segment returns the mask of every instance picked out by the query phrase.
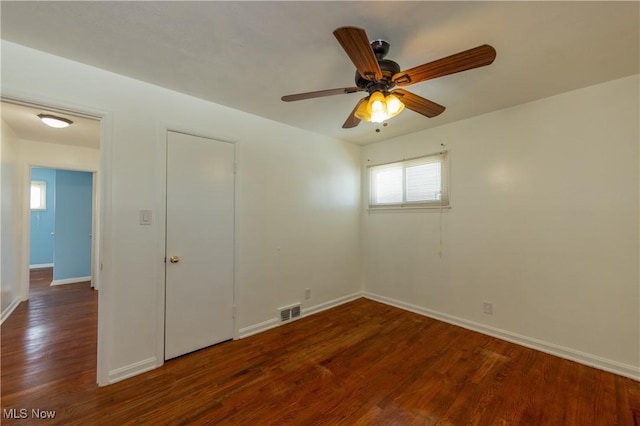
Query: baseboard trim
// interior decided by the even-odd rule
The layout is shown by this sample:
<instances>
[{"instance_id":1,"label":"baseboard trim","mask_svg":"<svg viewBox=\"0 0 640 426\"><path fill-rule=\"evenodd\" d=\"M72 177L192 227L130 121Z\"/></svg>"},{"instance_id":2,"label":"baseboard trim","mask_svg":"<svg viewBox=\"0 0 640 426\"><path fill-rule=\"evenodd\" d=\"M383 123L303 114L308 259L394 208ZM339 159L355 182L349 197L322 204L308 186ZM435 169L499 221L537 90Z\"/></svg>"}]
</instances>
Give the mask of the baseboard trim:
<instances>
[{"instance_id":1,"label":"baseboard trim","mask_svg":"<svg viewBox=\"0 0 640 426\"><path fill-rule=\"evenodd\" d=\"M364 293L360 292L356 292L342 297L337 298L327 302L305 308L303 308L301 313L301 317L304 317L318 313L323 311L352 301L362 297Z\"/></svg>"},{"instance_id":2,"label":"baseboard trim","mask_svg":"<svg viewBox=\"0 0 640 426\"><path fill-rule=\"evenodd\" d=\"M59 285L70 284L81 282L91 281L91 276L87 276L85 277L77 277L58 280L53 280L50 285L53 286Z\"/></svg>"},{"instance_id":3,"label":"baseboard trim","mask_svg":"<svg viewBox=\"0 0 640 426\"><path fill-rule=\"evenodd\" d=\"M155 369L157 366L156 361L156 357L152 357L111 371L109 372L108 383L112 384L126 379L149 371Z\"/></svg>"},{"instance_id":4,"label":"baseboard trim","mask_svg":"<svg viewBox=\"0 0 640 426\"><path fill-rule=\"evenodd\" d=\"M341 297L313 306L302 309L300 318L306 317L325 310L347 303L362 297L362 292L358 292ZM242 339L258 333L263 332L281 325L278 318L273 318L266 321L239 329L237 338Z\"/></svg>"},{"instance_id":5,"label":"baseboard trim","mask_svg":"<svg viewBox=\"0 0 640 426\"><path fill-rule=\"evenodd\" d=\"M422 315L451 324L494 337L536 350L609 372L640 381L640 368L635 366L622 363L544 341L486 325L404 302L369 292L364 292L363 297L382 303Z\"/></svg>"},{"instance_id":6,"label":"baseboard trim","mask_svg":"<svg viewBox=\"0 0 640 426\"><path fill-rule=\"evenodd\" d=\"M33 264L29 266L29 270L34 269L49 268L54 267L54 263L48 263L44 264Z\"/></svg>"},{"instance_id":7,"label":"baseboard trim","mask_svg":"<svg viewBox=\"0 0 640 426\"><path fill-rule=\"evenodd\" d=\"M2 311L0 318L0 325L4 323L4 322L13 312L19 305L21 302L20 298L15 298L7 307L4 311Z\"/></svg>"},{"instance_id":8,"label":"baseboard trim","mask_svg":"<svg viewBox=\"0 0 640 426\"><path fill-rule=\"evenodd\" d=\"M258 333L263 332L276 327L279 325L278 320L275 318L256 324L246 327L239 329L238 336L239 339L245 338Z\"/></svg>"}]
</instances>

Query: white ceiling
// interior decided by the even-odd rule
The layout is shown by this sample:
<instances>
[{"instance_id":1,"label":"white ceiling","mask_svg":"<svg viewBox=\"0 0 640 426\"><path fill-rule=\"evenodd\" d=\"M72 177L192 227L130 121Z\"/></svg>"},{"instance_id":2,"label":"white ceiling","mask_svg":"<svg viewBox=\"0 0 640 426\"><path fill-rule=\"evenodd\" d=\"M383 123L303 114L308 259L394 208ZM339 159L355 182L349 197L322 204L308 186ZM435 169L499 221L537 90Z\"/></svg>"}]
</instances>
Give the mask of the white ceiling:
<instances>
[{"instance_id":1,"label":"white ceiling","mask_svg":"<svg viewBox=\"0 0 640 426\"><path fill-rule=\"evenodd\" d=\"M22 2L1 1L3 39L68 58L297 127L360 144L370 143L640 72L639 1L628 2L286 2ZM344 24L364 27L370 39L386 39L392 46L387 58L398 62L403 70L486 43L495 47L498 56L492 65L410 86L408 90L448 107L442 115L429 119L407 110L393 120L377 134L375 124L363 122L354 130L340 127L363 94L359 93L285 103L280 100L281 95L354 85L355 69L331 33Z\"/></svg>"},{"instance_id":2,"label":"white ceiling","mask_svg":"<svg viewBox=\"0 0 640 426\"><path fill-rule=\"evenodd\" d=\"M88 148L99 149L100 137L100 124L98 120L79 116L55 110L22 105L9 102L1 102L1 113L3 121L11 128L18 138L25 140L51 143L84 147ZM49 114L69 119L73 122L69 127L60 129L48 127L39 119L38 114Z\"/></svg>"}]
</instances>

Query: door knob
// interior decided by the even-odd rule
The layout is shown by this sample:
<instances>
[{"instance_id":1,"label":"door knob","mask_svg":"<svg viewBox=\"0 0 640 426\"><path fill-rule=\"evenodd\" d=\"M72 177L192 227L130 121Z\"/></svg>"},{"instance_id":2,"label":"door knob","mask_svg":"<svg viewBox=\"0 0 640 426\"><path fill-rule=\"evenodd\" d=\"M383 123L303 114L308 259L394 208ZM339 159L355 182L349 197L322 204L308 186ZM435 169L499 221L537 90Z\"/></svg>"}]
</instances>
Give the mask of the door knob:
<instances>
[{"instance_id":1,"label":"door knob","mask_svg":"<svg viewBox=\"0 0 640 426\"><path fill-rule=\"evenodd\" d=\"M174 264L179 262L179 257L174 255L170 257L170 263L174 263Z\"/></svg>"}]
</instances>

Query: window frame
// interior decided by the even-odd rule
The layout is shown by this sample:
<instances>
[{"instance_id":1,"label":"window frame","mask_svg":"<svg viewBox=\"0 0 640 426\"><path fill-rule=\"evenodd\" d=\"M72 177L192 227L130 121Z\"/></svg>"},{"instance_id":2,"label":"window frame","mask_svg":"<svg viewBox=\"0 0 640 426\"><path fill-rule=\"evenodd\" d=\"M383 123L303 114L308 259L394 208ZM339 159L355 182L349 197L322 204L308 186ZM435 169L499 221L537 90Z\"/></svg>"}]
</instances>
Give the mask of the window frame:
<instances>
[{"instance_id":1,"label":"window frame","mask_svg":"<svg viewBox=\"0 0 640 426\"><path fill-rule=\"evenodd\" d=\"M367 166L369 182L368 207L371 210L378 210L425 209L450 209L449 161L449 152L446 150L434 153L391 162L372 165ZM407 168L418 166L423 164L427 164L440 161L441 168L440 172L441 188L441 199L431 201L427 200L411 201L407 201ZM398 202L382 203L375 203L374 200L375 195L374 178L375 171L393 167L398 166L402 167L402 201Z\"/></svg>"},{"instance_id":2,"label":"window frame","mask_svg":"<svg viewBox=\"0 0 640 426\"><path fill-rule=\"evenodd\" d=\"M30 211L46 211L46 186L46 181L32 180L30 186ZM39 206L33 208L33 197L32 192L34 186L40 187L40 201Z\"/></svg>"}]
</instances>

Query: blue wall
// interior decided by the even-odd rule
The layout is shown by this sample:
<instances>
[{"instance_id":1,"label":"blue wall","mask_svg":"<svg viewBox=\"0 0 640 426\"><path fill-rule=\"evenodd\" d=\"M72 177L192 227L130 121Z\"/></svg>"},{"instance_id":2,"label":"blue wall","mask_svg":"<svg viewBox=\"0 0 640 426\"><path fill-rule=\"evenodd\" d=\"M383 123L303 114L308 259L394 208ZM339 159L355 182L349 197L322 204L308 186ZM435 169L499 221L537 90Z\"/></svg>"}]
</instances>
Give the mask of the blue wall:
<instances>
[{"instance_id":1,"label":"blue wall","mask_svg":"<svg viewBox=\"0 0 640 426\"><path fill-rule=\"evenodd\" d=\"M31 173L31 179L34 181L42 181L46 182L46 211L30 211L30 265L44 265L53 264L54 260L54 237L50 234L54 231L55 221L55 186L56 170L41 168L32 168Z\"/></svg>"},{"instance_id":2,"label":"blue wall","mask_svg":"<svg viewBox=\"0 0 640 426\"><path fill-rule=\"evenodd\" d=\"M57 170L56 175L56 201L54 259L54 281L73 278L87 277L91 275L91 246L93 174L88 172L81 172Z\"/></svg>"}]
</instances>

